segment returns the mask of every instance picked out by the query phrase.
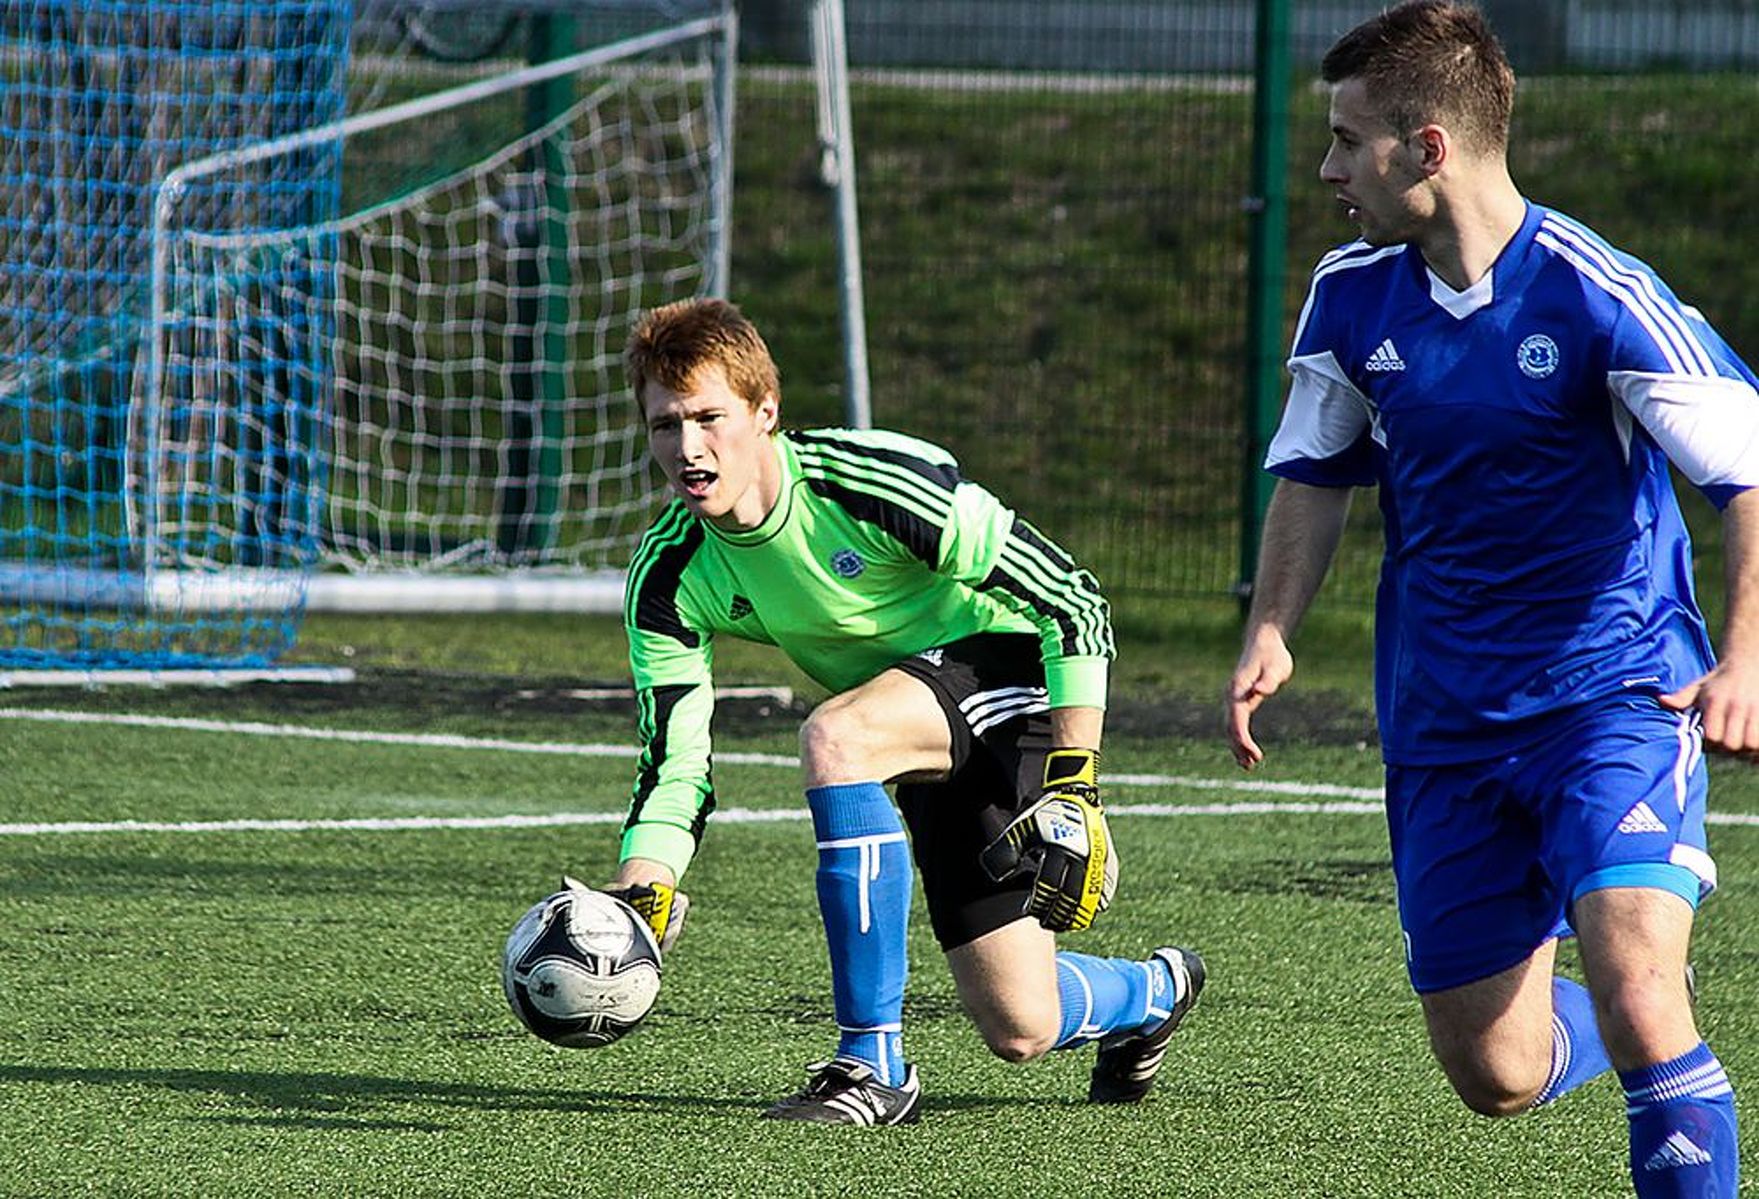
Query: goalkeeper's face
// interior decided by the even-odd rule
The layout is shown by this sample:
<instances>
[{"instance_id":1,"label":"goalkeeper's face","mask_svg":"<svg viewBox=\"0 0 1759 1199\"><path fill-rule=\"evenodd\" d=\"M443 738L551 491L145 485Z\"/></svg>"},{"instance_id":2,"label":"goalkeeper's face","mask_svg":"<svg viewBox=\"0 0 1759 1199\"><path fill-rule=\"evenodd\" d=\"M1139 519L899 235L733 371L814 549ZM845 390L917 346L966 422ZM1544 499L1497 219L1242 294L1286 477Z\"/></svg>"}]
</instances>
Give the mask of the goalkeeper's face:
<instances>
[{"instance_id":1,"label":"goalkeeper's face","mask_svg":"<svg viewBox=\"0 0 1759 1199\"><path fill-rule=\"evenodd\" d=\"M772 436L779 425L778 400L771 394L755 407L731 389L721 366L711 365L698 369L679 392L650 379L643 390L642 403L652 453L672 489L697 516L729 531L756 528L773 508L780 494L781 472Z\"/></svg>"}]
</instances>

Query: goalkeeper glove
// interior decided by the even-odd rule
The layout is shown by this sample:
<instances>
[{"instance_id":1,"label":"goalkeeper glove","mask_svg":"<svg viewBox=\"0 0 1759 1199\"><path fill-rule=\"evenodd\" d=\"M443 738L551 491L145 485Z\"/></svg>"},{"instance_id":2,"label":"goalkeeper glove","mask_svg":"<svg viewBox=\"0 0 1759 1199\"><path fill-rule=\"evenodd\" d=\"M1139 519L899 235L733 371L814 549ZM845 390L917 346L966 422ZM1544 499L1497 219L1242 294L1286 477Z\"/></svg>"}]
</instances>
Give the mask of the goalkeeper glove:
<instances>
[{"instance_id":1,"label":"goalkeeper glove","mask_svg":"<svg viewBox=\"0 0 1759 1199\"><path fill-rule=\"evenodd\" d=\"M1097 753L1085 749L1054 749L1046 757L1043 788L1037 800L1016 817L981 854L981 865L993 880L1000 881L1029 868L1034 871L1033 885L1024 910L1052 932L1085 930L1109 904L1115 890L1118 870L1117 856L1102 807L1097 784Z\"/></svg>"},{"instance_id":2,"label":"goalkeeper glove","mask_svg":"<svg viewBox=\"0 0 1759 1199\"><path fill-rule=\"evenodd\" d=\"M643 884L633 884L622 887L605 887L603 891L629 905L648 925L662 954L668 954L680 937L689 905L688 896L672 886L656 880ZM581 883L564 875L565 886L584 887Z\"/></svg>"}]
</instances>

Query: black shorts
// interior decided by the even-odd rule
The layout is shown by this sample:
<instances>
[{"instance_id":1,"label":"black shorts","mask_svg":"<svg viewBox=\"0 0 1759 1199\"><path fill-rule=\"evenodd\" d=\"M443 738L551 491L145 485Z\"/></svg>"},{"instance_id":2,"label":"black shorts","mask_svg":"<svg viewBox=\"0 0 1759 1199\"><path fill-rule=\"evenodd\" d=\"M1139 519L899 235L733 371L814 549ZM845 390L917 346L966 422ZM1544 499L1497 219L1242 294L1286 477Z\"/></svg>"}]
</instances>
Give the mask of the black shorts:
<instances>
[{"instance_id":1,"label":"black shorts","mask_svg":"<svg viewBox=\"0 0 1759 1199\"><path fill-rule=\"evenodd\" d=\"M928 684L940 702L951 731L952 771L944 782L898 784L895 795L911 839L934 932L943 950L950 950L1020 918L1031 887L1029 872L999 883L991 881L978 860L982 850L1041 788L1044 759L1051 745L1049 710L1038 638L1032 634L980 634L917 654L896 664L896 668Z\"/></svg>"}]
</instances>

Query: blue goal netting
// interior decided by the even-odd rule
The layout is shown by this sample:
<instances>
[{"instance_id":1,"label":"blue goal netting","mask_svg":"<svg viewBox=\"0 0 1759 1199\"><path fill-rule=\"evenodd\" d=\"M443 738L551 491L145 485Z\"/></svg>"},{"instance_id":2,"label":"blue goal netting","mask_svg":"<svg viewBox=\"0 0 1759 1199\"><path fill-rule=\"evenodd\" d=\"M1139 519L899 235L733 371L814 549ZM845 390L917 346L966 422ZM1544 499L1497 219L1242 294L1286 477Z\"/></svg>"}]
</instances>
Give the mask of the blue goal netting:
<instances>
[{"instance_id":1,"label":"blue goal netting","mask_svg":"<svg viewBox=\"0 0 1759 1199\"><path fill-rule=\"evenodd\" d=\"M317 446L327 382L327 295L335 272L323 242L303 242L304 253L259 257L202 303L248 307L250 316L224 326L235 347L223 372L194 350L207 331L176 311L154 313L154 208L173 205L180 234L221 238L330 221L340 205L340 142L196 180L174 197L162 185L181 165L341 119L344 106L352 0L14 0L0 11L0 667L262 667L293 642L318 548L323 474ZM194 480L168 512L165 474L181 470Z\"/></svg>"}]
</instances>

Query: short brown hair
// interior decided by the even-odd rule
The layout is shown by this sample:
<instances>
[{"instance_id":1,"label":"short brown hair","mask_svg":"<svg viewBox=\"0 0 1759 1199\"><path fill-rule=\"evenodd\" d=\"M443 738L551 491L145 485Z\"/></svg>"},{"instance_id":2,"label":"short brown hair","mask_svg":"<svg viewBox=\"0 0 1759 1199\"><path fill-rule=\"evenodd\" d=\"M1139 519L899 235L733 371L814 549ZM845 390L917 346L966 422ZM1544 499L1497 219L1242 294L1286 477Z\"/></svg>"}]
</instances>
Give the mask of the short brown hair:
<instances>
[{"instance_id":1,"label":"short brown hair","mask_svg":"<svg viewBox=\"0 0 1759 1199\"><path fill-rule=\"evenodd\" d=\"M1447 126L1478 151L1501 152L1506 149L1516 80L1503 48L1477 8L1450 0L1407 0L1360 24L1341 38L1324 57L1320 71L1325 82L1335 84L1354 78L1363 81L1368 98L1401 138L1432 122Z\"/></svg>"},{"instance_id":2,"label":"short brown hair","mask_svg":"<svg viewBox=\"0 0 1759 1199\"><path fill-rule=\"evenodd\" d=\"M645 387L650 380L676 392L685 391L702 368L719 365L731 390L755 409L769 394L780 400L779 373L768 348L755 326L730 302L712 298L680 301L650 310L637 324L625 348L624 361L629 384L639 407Z\"/></svg>"}]
</instances>

